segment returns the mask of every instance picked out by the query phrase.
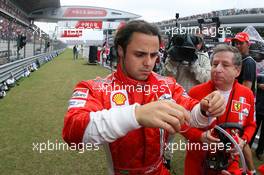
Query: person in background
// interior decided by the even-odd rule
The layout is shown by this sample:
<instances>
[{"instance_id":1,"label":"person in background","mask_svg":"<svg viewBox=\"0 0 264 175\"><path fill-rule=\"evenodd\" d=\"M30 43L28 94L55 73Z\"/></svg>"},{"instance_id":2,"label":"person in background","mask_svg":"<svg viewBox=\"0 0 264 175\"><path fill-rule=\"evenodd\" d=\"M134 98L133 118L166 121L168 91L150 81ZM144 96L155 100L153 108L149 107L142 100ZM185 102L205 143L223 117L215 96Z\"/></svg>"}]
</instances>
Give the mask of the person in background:
<instances>
[{"instance_id":1,"label":"person in background","mask_svg":"<svg viewBox=\"0 0 264 175\"><path fill-rule=\"evenodd\" d=\"M240 32L239 34L238 32L232 40L232 43L240 52L242 56L242 67L240 75L237 77L238 81L238 82L251 89L254 94L256 94L256 63L254 59L249 55L249 45L250 47L249 35L245 32Z\"/></svg>"},{"instance_id":2,"label":"person in background","mask_svg":"<svg viewBox=\"0 0 264 175\"><path fill-rule=\"evenodd\" d=\"M74 61L76 59L78 59L78 52L77 47L78 46L74 45L73 50L73 57Z\"/></svg>"},{"instance_id":3,"label":"person in background","mask_svg":"<svg viewBox=\"0 0 264 175\"><path fill-rule=\"evenodd\" d=\"M169 55L166 61L163 69L162 74L166 76L171 76L175 78L179 84L181 84L185 89L188 92L191 87L198 84L203 83L209 80L210 78L210 71L211 67L210 64L210 60L208 54L202 50L202 48L204 44L203 39L199 36L194 35L196 36L186 36L185 41L187 46L184 45L180 46L177 45L178 41L174 44L177 49L175 52L175 56L171 55L169 50ZM188 53L192 52L194 53L189 55L182 53L186 50ZM191 44L194 48L189 49ZM173 57L182 57L180 58L175 58ZM194 57L192 58L186 58L188 57ZM179 40L182 38L178 39Z\"/></svg>"},{"instance_id":4,"label":"person in background","mask_svg":"<svg viewBox=\"0 0 264 175\"><path fill-rule=\"evenodd\" d=\"M237 78L238 82L242 84L252 90L253 94L256 95L256 88L257 84L256 73L256 63L254 59L249 55L249 52L250 42L248 33L244 32L241 32L236 34L234 38L232 40L232 45L234 45L240 52L242 56L242 66L240 75ZM255 169L251 151L250 146L252 145L248 144L247 143L244 150L243 151L245 155L246 161L248 166L252 171ZM248 140L248 143L252 142L250 141L252 140Z\"/></svg>"},{"instance_id":5,"label":"person in background","mask_svg":"<svg viewBox=\"0 0 264 175\"><path fill-rule=\"evenodd\" d=\"M110 49L109 58L111 70L113 68L116 68L117 56L116 50L114 46L111 46Z\"/></svg>"},{"instance_id":6,"label":"person in background","mask_svg":"<svg viewBox=\"0 0 264 175\"><path fill-rule=\"evenodd\" d=\"M257 77L257 87L256 106L256 118L257 128L253 138L257 135L259 128L261 128L260 131L257 147L255 151L257 159L261 161L263 161L264 142L264 128L263 124L264 116L264 69L263 64L262 66L263 61L261 62L257 62L257 66L259 69ZM254 139L252 139L250 144L252 145L254 141Z\"/></svg>"}]
</instances>

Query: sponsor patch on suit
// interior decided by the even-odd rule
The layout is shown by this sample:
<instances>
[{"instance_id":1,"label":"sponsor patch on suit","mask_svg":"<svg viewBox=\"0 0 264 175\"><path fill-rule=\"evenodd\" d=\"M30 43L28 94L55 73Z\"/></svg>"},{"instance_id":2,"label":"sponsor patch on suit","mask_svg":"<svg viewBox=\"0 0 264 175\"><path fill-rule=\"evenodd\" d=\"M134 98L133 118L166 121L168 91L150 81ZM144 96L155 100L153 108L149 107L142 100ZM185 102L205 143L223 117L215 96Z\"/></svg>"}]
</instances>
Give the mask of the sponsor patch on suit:
<instances>
[{"instance_id":1,"label":"sponsor patch on suit","mask_svg":"<svg viewBox=\"0 0 264 175\"><path fill-rule=\"evenodd\" d=\"M69 102L68 110L72 108L78 108L85 107L86 101L87 100L75 99L71 99Z\"/></svg>"},{"instance_id":2,"label":"sponsor patch on suit","mask_svg":"<svg viewBox=\"0 0 264 175\"><path fill-rule=\"evenodd\" d=\"M88 98L89 90L90 89L86 89L82 88L84 89L76 89L73 94L72 97L72 99L77 98L87 99Z\"/></svg>"},{"instance_id":3,"label":"sponsor patch on suit","mask_svg":"<svg viewBox=\"0 0 264 175\"><path fill-rule=\"evenodd\" d=\"M111 103L111 107L129 106L127 105L129 105L128 98L128 96L127 91L123 90L118 90L116 91L112 91L111 94L110 99Z\"/></svg>"}]
</instances>

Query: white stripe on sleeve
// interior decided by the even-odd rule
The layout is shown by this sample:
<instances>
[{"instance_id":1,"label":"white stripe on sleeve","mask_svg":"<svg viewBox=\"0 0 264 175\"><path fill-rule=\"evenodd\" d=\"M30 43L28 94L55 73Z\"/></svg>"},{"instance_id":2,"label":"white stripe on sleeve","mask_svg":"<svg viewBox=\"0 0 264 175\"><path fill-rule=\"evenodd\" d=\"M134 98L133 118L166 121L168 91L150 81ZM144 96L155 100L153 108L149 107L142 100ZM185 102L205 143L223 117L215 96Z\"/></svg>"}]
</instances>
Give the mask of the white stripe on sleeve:
<instances>
[{"instance_id":1,"label":"white stripe on sleeve","mask_svg":"<svg viewBox=\"0 0 264 175\"><path fill-rule=\"evenodd\" d=\"M112 142L121 137L124 136L130 131L135 129L140 128L140 126L137 121L135 117L135 107L140 104L134 104L132 105L126 106L118 108L112 108L108 110L104 110L90 113L90 121L85 131L83 138L83 142L86 143L96 143L100 144L108 142L108 143Z\"/></svg>"}]
</instances>

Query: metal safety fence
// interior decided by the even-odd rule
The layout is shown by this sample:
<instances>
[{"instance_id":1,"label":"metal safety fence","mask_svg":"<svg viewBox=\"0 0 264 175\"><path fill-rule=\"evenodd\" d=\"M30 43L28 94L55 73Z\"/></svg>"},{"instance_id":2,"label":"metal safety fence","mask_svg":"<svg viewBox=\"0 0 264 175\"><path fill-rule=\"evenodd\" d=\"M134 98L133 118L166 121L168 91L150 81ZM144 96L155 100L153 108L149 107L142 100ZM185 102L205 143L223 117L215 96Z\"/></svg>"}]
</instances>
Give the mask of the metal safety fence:
<instances>
[{"instance_id":1,"label":"metal safety fence","mask_svg":"<svg viewBox=\"0 0 264 175\"><path fill-rule=\"evenodd\" d=\"M32 71L36 70L41 66L52 59L57 56L62 52L65 50L63 49L59 49L61 50L58 50L33 56L23 59L22 59L12 62L2 65L0 65L0 98L5 96L6 92L10 87L14 86L15 82L21 78L22 77L27 77L30 73Z\"/></svg>"}]
</instances>

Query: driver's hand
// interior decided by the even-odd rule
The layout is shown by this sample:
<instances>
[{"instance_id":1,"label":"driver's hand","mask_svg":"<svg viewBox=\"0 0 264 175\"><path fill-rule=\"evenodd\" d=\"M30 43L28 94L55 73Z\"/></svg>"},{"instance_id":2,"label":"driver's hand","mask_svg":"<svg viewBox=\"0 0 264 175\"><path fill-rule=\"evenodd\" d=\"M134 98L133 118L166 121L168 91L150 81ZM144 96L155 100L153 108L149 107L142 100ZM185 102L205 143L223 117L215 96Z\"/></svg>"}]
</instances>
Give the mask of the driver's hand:
<instances>
[{"instance_id":1,"label":"driver's hand","mask_svg":"<svg viewBox=\"0 0 264 175\"><path fill-rule=\"evenodd\" d=\"M239 146L242 151L243 151L245 147L247 144L242 138L237 135L239 134L236 134L236 136L238 140L237 141ZM238 151L234 148L236 147L233 147L231 150L232 157L233 156L239 155Z\"/></svg>"},{"instance_id":2,"label":"driver's hand","mask_svg":"<svg viewBox=\"0 0 264 175\"><path fill-rule=\"evenodd\" d=\"M148 127L162 128L173 134L180 131L181 129L181 125L190 120L190 115L188 111L183 107L169 100L161 100L159 101L155 101L141 106L137 106L135 110L135 113L136 119L141 126Z\"/></svg>"},{"instance_id":3,"label":"driver's hand","mask_svg":"<svg viewBox=\"0 0 264 175\"><path fill-rule=\"evenodd\" d=\"M243 150L247 143L240 137L238 137L238 143L241 150Z\"/></svg>"},{"instance_id":4,"label":"driver's hand","mask_svg":"<svg viewBox=\"0 0 264 175\"><path fill-rule=\"evenodd\" d=\"M220 139L213 136L212 137L212 133L213 129L209 129L211 130L208 130L202 133L201 138L200 137L201 142L206 143L216 143L220 142Z\"/></svg>"}]
</instances>

